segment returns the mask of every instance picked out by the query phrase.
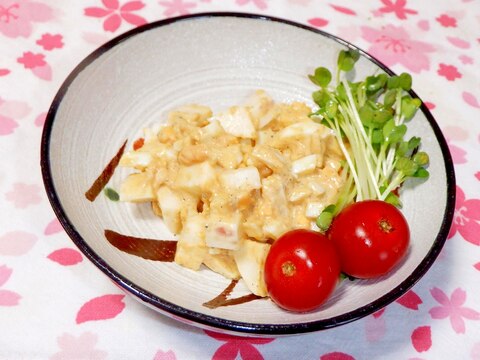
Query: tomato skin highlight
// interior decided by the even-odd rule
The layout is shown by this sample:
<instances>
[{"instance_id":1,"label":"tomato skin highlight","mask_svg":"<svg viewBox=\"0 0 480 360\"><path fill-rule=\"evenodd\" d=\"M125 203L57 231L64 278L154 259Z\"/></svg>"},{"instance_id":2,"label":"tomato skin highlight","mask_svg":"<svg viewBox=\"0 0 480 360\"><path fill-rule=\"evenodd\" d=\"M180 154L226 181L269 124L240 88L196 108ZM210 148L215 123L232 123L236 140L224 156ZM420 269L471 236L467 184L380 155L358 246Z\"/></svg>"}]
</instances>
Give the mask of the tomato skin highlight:
<instances>
[{"instance_id":1,"label":"tomato skin highlight","mask_svg":"<svg viewBox=\"0 0 480 360\"><path fill-rule=\"evenodd\" d=\"M266 259L264 277L269 296L277 305L287 310L297 312L305 312L314 310L324 303L334 291L340 275L340 263L334 247L330 240L324 234L308 230L298 229L286 233L276 240L272 245Z\"/></svg>"},{"instance_id":2,"label":"tomato skin highlight","mask_svg":"<svg viewBox=\"0 0 480 360\"><path fill-rule=\"evenodd\" d=\"M410 233L407 221L401 212L394 206L381 200L366 200L351 204L342 210L333 220L327 235L335 246L340 259L342 271L352 277L364 279L369 279L384 275L394 268L406 254L410 240Z\"/></svg>"}]
</instances>

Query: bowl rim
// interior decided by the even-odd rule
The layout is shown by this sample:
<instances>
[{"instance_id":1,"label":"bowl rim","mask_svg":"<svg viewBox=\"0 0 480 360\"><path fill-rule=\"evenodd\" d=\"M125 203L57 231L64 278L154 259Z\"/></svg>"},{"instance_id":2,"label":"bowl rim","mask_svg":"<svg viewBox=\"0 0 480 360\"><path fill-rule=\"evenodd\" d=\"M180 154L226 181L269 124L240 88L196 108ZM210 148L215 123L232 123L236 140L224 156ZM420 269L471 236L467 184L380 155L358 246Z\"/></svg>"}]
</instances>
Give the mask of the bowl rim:
<instances>
[{"instance_id":1,"label":"bowl rim","mask_svg":"<svg viewBox=\"0 0 480 360\"><path fill-rule=\"evenodd\" d=\"M420 108L432 129L440 147L446 172L447 190L446 208L440 228L428 253L407 278L392 290L368 304L345 314L326 319L303 323L277 324L257 324L224 319L190 310L165 300L136 285L109 266L86 242L69 219L54 186L50 163L50 145L51 135L57 111L70 85L82 71L98 58L125 40L144 32L177 22L209 18L230 17L280 23L315 33L322 37L332 40L346 47L357 50L364 57L378 66L389 75L395 75L395 73L373 56L351 43L324 31L286 19L272 16L249 13L231 12L206 12L169 18L153 22L130 30L112 39L99 47L83 59L70 73L64 81L54 98L48 111L41 138L40 161L42 176L47 195L55 214L67 234L84 255L117 285L149 306L166 315L207 329L230 332L241 335L251 334L272 336L297 334L323 330L346 324L378 311L397 299L418 282L431 266L439 254L447 238L454 215L455 205L455 176L452 158L446 141L435 119L423 102ZM412 89L410 95L416 98L420 98Z\"/></svg>"}]
</instances>

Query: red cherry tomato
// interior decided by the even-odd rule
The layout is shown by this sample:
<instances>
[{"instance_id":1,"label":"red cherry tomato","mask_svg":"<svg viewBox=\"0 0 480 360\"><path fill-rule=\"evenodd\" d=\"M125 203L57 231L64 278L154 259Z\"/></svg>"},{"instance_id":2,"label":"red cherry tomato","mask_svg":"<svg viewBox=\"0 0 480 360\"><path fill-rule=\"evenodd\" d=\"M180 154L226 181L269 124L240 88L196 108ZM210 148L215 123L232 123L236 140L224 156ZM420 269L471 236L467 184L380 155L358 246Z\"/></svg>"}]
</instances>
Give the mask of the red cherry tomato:
<instances>
[{"instance_id":1,"label":"red cherry tomato","mask_svg":"<svg viewBox=\"0 0 480 360\"><path fill-rule=\"evenodd\" d=\"M340 264L334 246L326 236L313 231L299 229L286 233L275 241L271 247L266 259L264 276L268 294L275 303L286 310L301 312L311 311L323 304L334 290L340 276Z\"/></svg>"},{"instance_id":2,"label":"red cherry tomato","mask_svg":"<svg viewBox=\"0 0 480 360\"><path fill-rule=\"evenodd\" d=\"M410 233L406 219L396 207L386 202L378 200L368 200L354 203L343 209L333 220L327 235L335 245L340 259L342 271L350 276L364 279L377 277L385 274L398 264L405 254L409 245Z\"/></svg>"}]
</instances>

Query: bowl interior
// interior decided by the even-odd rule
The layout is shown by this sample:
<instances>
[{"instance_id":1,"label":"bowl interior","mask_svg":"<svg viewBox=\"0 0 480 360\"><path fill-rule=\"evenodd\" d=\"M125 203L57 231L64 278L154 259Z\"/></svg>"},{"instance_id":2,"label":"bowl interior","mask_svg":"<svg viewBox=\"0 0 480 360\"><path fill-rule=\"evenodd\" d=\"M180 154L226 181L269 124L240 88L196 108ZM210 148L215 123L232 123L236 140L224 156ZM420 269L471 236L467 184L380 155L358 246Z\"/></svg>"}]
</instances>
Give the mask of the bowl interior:
<instances>
[{"instance_id":1,"label":"bowl interior","mask_svg":"<svg viewBox=\"0 0 480 360\"><path fill-rule=\"evenodd\" d=\"M293 314L281 310L270 301L260 300L240 305L209 309L201 305L216 296L228 285L229 281L205 269L194 272L173 264L147 260L124 253L111 246L104 238L104 229L110 229L133 236L160 239L173 239L160 219L154 216L149 206L113 202L101 195L92 203L83 195L126 139L130 147L142 128L164 121L169 110L186 103L205 104L218 111L235 104L241 104L255 89L264 89L278 101L302 100L313 106L310 96L314 88L306 76L320 65L334 70L338 51L345 48L346 44L324 34L282 21L251 16L218 15L202 16L160 22L131 32L107 44L87 58L70 76L60 91L48 115L43 144L43 170L48 193L57 214L73 240L91 260L125 289L162 312L208 326L240 331L263 333L290 333L334 326L357 318L377 310L405 292L426 270L439 252L448 231L452 192L452 171L444 141L428 111L419 112L409 125L409 133L422 137L424 150L432 157L429 169L431 176L427 183L412 187L406 186L403 193L403 211L411 227L412 242L408 257L392 275L372 281L343 281L326 305L316 312L304 314ZM367 56L362 56L356 66L356 78L384 70ZM109 185L117 189L125 173L119 167ZM243 294L247 291L240 281L233 294Z\"/></svg>"}]
</instances>

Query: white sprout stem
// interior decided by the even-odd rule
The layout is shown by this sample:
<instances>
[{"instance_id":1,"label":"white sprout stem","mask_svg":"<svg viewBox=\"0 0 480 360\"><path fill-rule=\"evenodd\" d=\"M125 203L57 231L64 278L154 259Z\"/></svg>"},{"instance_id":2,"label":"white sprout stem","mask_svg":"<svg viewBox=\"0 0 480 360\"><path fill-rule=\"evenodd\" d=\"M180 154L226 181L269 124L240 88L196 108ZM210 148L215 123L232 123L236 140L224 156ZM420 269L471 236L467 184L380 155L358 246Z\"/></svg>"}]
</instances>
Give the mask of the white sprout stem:
<instances>
[{"instance_id":1,"label":"white sprout stem","mask_svg":"<svg viewBox=\"0 0 480 360\"><path fill-rule=\"evenodd\" d=\"M394 165L395 156L395 152L396 152L394 148L390 148L388 152L386 160L384 163L384 176L387 180L389 178L392 172Z\"/></svg>"},{"instance_id":2,"label":"white sprout stem","mask_svg":"<svg viewBox=\"0 0 480 360\"><path fill-rule=\"evenodd\" d=\"M342 126L352 148L352 152L356 155L355 163L356 165L357 177L360 182L360 186L357 185L357 200L360 201L369 198L380 197L381 194L371 164L365 140L359 131L366 132L361 124L360 131L356 123L348 122ZM351 112L346 113L347 109L345 109L341 106L339 106L339 110L345 119L349 116L352 119Z\"/></svg>"},{"instance_id":3,"label":"white sprout stem","mask_svg":"<svg viewBox=\"0 0 480 360\"><path fill-rule=\"evenodd\" d=\"M384 176L384 168L383 166L385 158L386 149L387 145L386 143L382 143L377 160L375 173L375 177L377 181L378 184L381 184L383 180Z\"/></svg>"},{"instance_id":4,"label":"white sprout stem","mask_svg":"<svg viewBox=\"0 0 480 360\"><path fill-rule=\"evenodd\" d=\"M400 185L403 179L403 177L399 172L385 190L380 198L380 200L385 200L388 195Z\"/></svg>"},{"instance_id":5,"label":"white sprout stem","mask_svg":"<svg viewBox=\"0 0 480 360\"><path fill-rule=\"evenodd\" d=\"M330 127L335 129L335 135L337 139L337 141L344 155L348 165L351 173L354 180L355 186L357 190L357 197L358 195L358 189L360 188L360 184L357 173L356 173L354 165L349 153L345 145L341 136L341 131L338 122L333 123L327 118L325 118ZM341 109L341 106L339 106L339 109Z\"/></svg>"},{"instance_id":6,"label":"white sprout stem","mask_svg":"<svg viewBox=\"0 0 480 360\"><path fill-rule=\"evenodd\" d=\"M372 162L374 163L378 160L371 146L371 144L366 137L366 132L359 118L358 117L358 122L351 123L350 136L346 133L352 147L355 148L353 152L364 161L357 160L354 162L358 165L357 170L362 181L361 185L366 183L367 191L365 191L365 187L360 187L362 195L359 197L363 199L376 197L379 198L381 194L374 171L372 167ZM353 102L347 109L343 109L340 105L339 110L346 119L348 115L351 118L355 118L354 110L353 112L351 107L355 108ZM344 113L348 110L348 114Z\"/></svg>"},{"instance_id":7,"label":"white sprout stem","mask_svg":"<svg viewBox=\"0 0 480 360\"><path fill-rule=\"evenodd\" d=\"M372 146L369 140L357 110L355 104L350 88L346 80L342 80L342 83L345 89L348 100L349 109L356 124L359 130L368 149L370 155L376 160L376 156Z\"/></svg>"}]
</instances>

